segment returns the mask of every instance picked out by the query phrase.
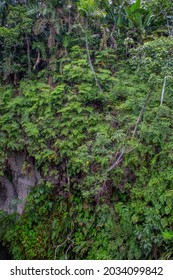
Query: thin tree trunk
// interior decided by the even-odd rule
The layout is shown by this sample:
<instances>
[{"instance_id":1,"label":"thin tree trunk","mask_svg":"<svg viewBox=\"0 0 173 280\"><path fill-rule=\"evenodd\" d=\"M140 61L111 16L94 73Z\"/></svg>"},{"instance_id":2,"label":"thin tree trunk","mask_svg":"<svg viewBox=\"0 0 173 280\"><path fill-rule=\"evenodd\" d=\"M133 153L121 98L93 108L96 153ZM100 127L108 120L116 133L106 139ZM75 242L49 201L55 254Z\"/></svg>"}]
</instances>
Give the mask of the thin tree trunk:
<instances>
[{"instance_id":1,"label":"thin tree trunk","mask_svg":"<svg viewBox=\"0 0 173 280\"><path fill-rule=\"evenodd\" d=\"M163 84L161 97L160 104L160 106L162 106L164 97L165 90L166 84L166 80L167 76L165 76L164 79L164 83Z\"/></svg>"},{"instance_id":2,"label":"thin tree trunk","mask_svg":"<svg viewBox=\"0 0 173 280\"><path fill-rule=\"evenodd\" d=\"M55 70L55 66L53 62L51 61L54 60L54 55L51 55L50 59L49 60L49 65L51 72L48 78L48 84L49 84L52 89L53 87L53 73ZM50 51L51 51L51 50L55 45L55 34L56 34L52 25L50 28L50 35L48 41L48 47Z\"/></svg>"},{"instance_id":3,"label":"thin tree trunk","mask_svg":"<svg viewBox=\"0 0 173 280\"><path fill-rule=\"evenodd\" d=\"M28 66L28 76L32 75L31 74L31 65L30 50L30 46L28 37L26 34L26 38L27 52Z\"/></svg>"},{"instance_id":4,"label":"thin tree trunk","mask_svg":"<svg viewBox=\"0 0 173 280\"><path fill-rule=\"evenodd\" d=\"M34 71L39 64L40 62L40 51L38 49L37 58L37 59L33 67Z\"/></svg>"},{"instance_id":5,"label":"thin tree trunk","mask_svg":"<svg viewBox=\"0 0 173 280\"><path fill-rule=\"evenodd\" d=\"M93 66L91 59L89 48L88 41L88 34L87 36L88 29L87 31L88 24L86 24L86 37L85 35L86 43L86 47L88 59L90 68L92 73L97 86L99 89L103 96L105 96L102 88L96 76Z\"/></svg>"}]
</instances>

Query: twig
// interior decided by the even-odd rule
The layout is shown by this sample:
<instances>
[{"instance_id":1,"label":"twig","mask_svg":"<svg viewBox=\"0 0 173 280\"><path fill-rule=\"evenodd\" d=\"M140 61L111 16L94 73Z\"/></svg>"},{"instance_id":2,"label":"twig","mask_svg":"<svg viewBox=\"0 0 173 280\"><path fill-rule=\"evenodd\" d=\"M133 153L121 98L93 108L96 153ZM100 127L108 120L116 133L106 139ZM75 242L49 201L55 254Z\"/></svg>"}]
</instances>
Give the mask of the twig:
<instances>
[{"instance_id":1,"label":"twig","mask_svg":"<svg viewBox=\"0 0 173 280\"><path fill-rule=\"evenodd\" d=\"M62 243L59 245L57 245L55 249L54 260L56 260L57 250L61 247L68 241L71 240L69 241L73 242L70 237L73 231L71 231L67 236L66 240ZM68 250L68 249L67 248L67 250ZM67 252L67 251L66 250L66 252Z\"/></svg>"},{"instance_id":2,"label":"twig","mask_svg":"<svg viewBox=\"0 0 173 280\"><path fill-rule=\"evenodd\" d=\"M149 98L150 94L150 91L147 95L145 102L140 112L135 125L134 129L132 133L132 139L135 135L138 127L138 125L140 121L144 110L145 110L147 102Z\"/></svg>"},{"instance_id":3,"label":"twig","mask_svg":"<svg viewBox=\"0 0 173 280\"><path fill-rule=\"evenodd\" d=\"M108 172L115 168L118 164L122 161L124 153L125 153L125 147L123 147L120 153L117 153L118 157L118 159L115 155L114 163L109 167Z\"/></svg>"},{"instance_id":4,"label":"twig","mask_svg":"<svg viewBox=\"0 0 173 280\"><path fill-rule=\"evenodd\" d=\"M68 260L68 255L67 257L68 252L70 249L74 244L74 242L70 239L72 243L70 244L66 251L65 255L65 259Z\"/></svg>"}]
</instances>

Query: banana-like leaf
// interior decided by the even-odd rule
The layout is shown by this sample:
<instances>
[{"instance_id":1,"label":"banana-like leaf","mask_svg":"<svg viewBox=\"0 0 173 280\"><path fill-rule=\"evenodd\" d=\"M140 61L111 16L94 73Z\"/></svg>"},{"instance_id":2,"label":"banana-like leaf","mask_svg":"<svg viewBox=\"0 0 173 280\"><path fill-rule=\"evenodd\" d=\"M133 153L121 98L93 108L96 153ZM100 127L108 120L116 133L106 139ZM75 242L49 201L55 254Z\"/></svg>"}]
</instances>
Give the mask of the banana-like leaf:
<instances>
[{"instance_id":1,"label":"banana-like leaf","mask_svg":"<svg viewBox=\"0 0 173 280\"><path fill-rule=\"evenodd\" d=\"M137 13L135 13L133 20L135 26L141 28L142 28L142 18L141 14Z\"/></svg>"},{"instance_id":2,"label":"banana-like leaf","mask_svg":"<svg viewBox=\"0 0 173 280\"><path fill-rule=\"evenodd\" d=\"M117 24L119 27L123 25L123 17L121 11L118 15Z\"/></svg>"},{"instance_id":3,"label":"banana-like leaf","mask_svg":"<svg viewBox=\"0 0 173 280\"><path fill-rule=\"evenodd\" d=\"M136 0L136 2L131 5L132 12L133 11L134 11L140 8L141 6L141 0Z\"/></svg>"}]
</instances>

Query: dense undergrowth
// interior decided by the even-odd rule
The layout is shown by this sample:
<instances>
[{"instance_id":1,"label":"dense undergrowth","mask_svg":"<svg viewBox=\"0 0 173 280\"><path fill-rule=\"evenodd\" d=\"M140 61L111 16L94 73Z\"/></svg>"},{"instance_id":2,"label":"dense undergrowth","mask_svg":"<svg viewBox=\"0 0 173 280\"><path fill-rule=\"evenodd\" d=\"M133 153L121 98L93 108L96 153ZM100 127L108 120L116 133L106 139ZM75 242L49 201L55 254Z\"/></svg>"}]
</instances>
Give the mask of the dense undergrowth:
<instances>
[{"instance_id":1,"label":"dense undergrowth","mask_svg":"<svg viewBox=\"0 0 173 280\"><path fill-rule=\"evenodd\" d=\"M73 47L66 58L61 61L61 73L54 73L54 81L56 85L52 90L44 81L44 77L37 77L31 81L23 79L18 87L9 86L1 86L0 102L1 106L0 131L1 171L2 175L9 152L24 150L28 156L34 158L36 166L42 176L42 183L28 195L26 207L22 217L16 214L8 215L1 212L1 219L0 240L8 247L13 259L148 259L171 258L172 252L171 236L173 218L172 201L173 191L172 186L173 172L171 167L173 163L173 95L172 91L173 81L172 76L173 40L161 38L132 50L128 61L118 61L113 50L107 49L94 53L94 68L102 90L98 88L88 65L86 50L78 46ZM163 83L165 76L169 76L165 87L163 104L160 104ZM121 161L112 168L116 158L122 154Z\"/></svg>"},{"instance_id":2,"label":"dense undergrowth","mask_svg":"<svg viewBox=\"0 0 173 280\"><path fill-rule=\"evenodd\" d=\"M0 247L8 249L12 259L155 259L173 259L173 133L173 38L169 24L171 9L170 1L134 1L80 0L72 1L42 0L38 1L8 0L0 3L0 54L1 58L0 69L0 176L6 175L9 181L13 181L12 173L9 169L8 160L11 154L23 152L26 159L22 172L29 173L31 160L42 178L38 186L33 187L27 198L26 206L22 215L16 213L16 204L21 201L12 201L13 215L0 210Z\"/></svg>"}]
</instances>

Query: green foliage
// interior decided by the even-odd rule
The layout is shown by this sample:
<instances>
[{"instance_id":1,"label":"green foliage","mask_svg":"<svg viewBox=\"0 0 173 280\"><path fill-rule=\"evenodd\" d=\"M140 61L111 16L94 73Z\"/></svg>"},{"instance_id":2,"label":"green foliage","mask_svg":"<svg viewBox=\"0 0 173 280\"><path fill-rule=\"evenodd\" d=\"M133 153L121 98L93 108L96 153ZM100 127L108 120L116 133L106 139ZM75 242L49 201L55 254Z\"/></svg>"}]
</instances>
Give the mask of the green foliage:
<instances>
[{"instance_id":1,"label":"green foliage","mask_svg":"<svg viewBox=\"0 0 173 280\"><path fill-rule=\"evenodd\" d=\"M132 50L132 59L129 61L131 62L130 66L133 71L137 70L138 75L140 75L142 80L148 81L149 82L154 86L160 86L160 84L165 76L172 76L172 62L173 56L172 49L173 41L167 38L161 38L156 40L152 42L148 42L144 44L144 45Z\"/></svg>"},{"instance_id":2,"label":"green foliage","mask_svg":"<svg viewBox=\"0 0 173 280\"><path fill-rule=\"evenodd\" d=\"M151 11L144 8L142 6L141 0L136 0L136 2L135 2L129 6L128 5L125 9L127 16L128 19L131 25L132 25L140 30L140 32L144 32L145 28L148 27L151 21Z\"/></svg>"},{"instance_id":3,"label":"green foliage","mask_svg":"<svg viewBox=\"0 0 173 280\"><path fill-rule=\"evenodd\" d=\"M171 39L162 37L134 48L141 40L141 35L146 28L152 12L150 8L153 4L146 4L142 7L140 1L127 5L125 14L125 7L122 1L108 3L108 1L80 1L67 8L66 1L48 1L27 13L30 7L17 4L7 6L0 28L2 62L0 69L2 76L0 90L0 176L9 172L8 158L11 153L22 151L32 159L42 178L40 185L32 189L28 196L25 211L20 217L16 214L0 213L0 240L10 251L13 259L167 259L172 257L172 248L173 192L172 187L173 173L171 167L173 163L173 141L172 128L173 124L172 79L173 44ZM88 16L88 38L90 50L86 49L86 12ZM163 104L161 104L161 97L165 76L166 80ZM111 38L116 39L118 50L112 47ZM130 34L136 30L137 34L132 43ZM105 46L100 50L103 35L106 42ZM77 17L77 7L83 16ZM28 79L27 71L32 75L32 81ZM101 90L95 81L98 80ZM129 20L132 25L128 26Z\"/></svg>"},{"instance_id":4,"label":"green foliage","mask_svg":"<svg viewBox=\"0 0 173 280\"><path fill-rule=\"evenodd\" d=\"M25 71L27 63L26 51L22 50L25 48L26 40L27 36L31 34L33 19L26 14L26 7L21 5L15 5L17 6L9 5L8 9L8 13L6 17L6 24L0 26L0 35L1 57L1 61L0 72L2 77L4 81L10 80L10 75L16 75ZM18 82L17 81L15 76L14 83Z\"/></svg>"},{"instance_id":5,"label":"green foliage","mask_svg":"<svg viewBox=\"0 0 173 280\"><path fill-rule=\"evenodd\" d=\"M88 1L84 0L80 0L78 3L78 7L79 11L85 15L86 16L90 15L91 16L100 17L104 17L105 15L105 13L103 9L100 9L99 4L100 4L99 2L101 1L95 0L90 0Z\"/></svg>"},{"instance_id":6,"label":"green foliage","mask_svg":"<svg viewBox=\"0 0 173 280\"><path fill-rule=\"evenodd\" d=\"M170 168L172 164L172 104L165 96L165 105L159 108L160 90L157 83L154 94L151 94L143 116L134 139L131 135L141 109L145 103L147 93L153 89L150 84L143 84L140 77L130 69L131 74L121 71L115 75L105 66L111 62L101 52L95 60L96 73L109 99L105 102L99 92L87 65L87 61L83 50L76 46L71 51L69 58L62 67L62 75L59 75L59 83L52 91L46 84L36 81L23 81L20 85L20 95L16 96L10 87L2 88L1 99L1 150L4 154L15 150L26 149L29 155L35 159L36 165L47 180L53 176L65 176L64 181L58 182L63 194L60 198L54 195L55 189L43 185L33 191L29 196L24 215L14 223L13 229L7 228L5 235L1 237L10 249L14 258L21 259L57 258L84 259L141 259L160 258L163 251L167 252L169 247L169 240L165 240L165 232L169 231L171 227L173 214L172 209L172 172ZM121 150L124 145L128 152L124 156L123 163L110 173L107 172L113 155ZM114 192L111 199L108 192L109 184ZM109 198L111 205L105 205L104 195ZM102 54L104 68L100 68ZM97 198L101 204L96 204Z\"/></svg>"}]
</instances>

